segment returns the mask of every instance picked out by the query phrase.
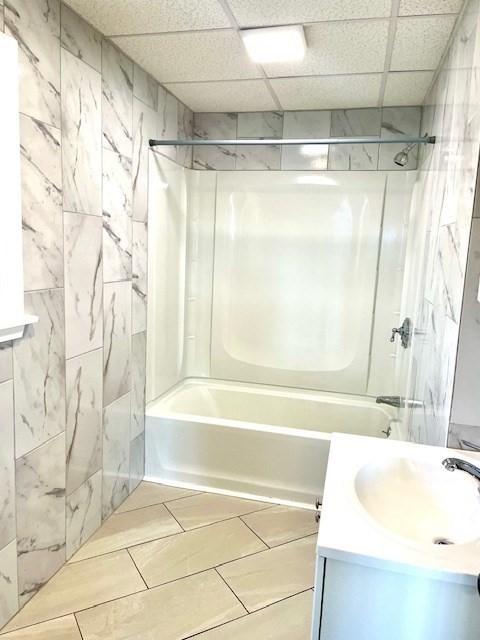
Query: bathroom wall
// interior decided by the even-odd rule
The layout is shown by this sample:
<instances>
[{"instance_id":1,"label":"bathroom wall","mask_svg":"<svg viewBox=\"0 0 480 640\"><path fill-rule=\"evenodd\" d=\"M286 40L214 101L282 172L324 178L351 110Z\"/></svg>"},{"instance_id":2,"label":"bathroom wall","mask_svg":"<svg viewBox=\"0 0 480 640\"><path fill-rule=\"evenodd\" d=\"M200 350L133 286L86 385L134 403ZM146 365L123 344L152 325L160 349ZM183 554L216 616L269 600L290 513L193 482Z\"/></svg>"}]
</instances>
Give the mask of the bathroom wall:
<instances>
[{"instance_id":1,"label":"bathroom wall","mask_svg":"<svg viewBox=\"0 0 480 640\"><path fill-rule=\"evenodd\" d=\"M196 138L211 139L286 138L307 138L367 136L378 136L389 138L405 135L420 135L421 107L390 107L382 109L376 108L334 110L246 113L194 113L194 130ZM404 170L416 169L418 149L413 150L405 167L400 167L393 162L394 155L404 147L402 143L385 145L372 144L368 145L244 146L211 146L194 148L193 167L197 169L238 170Z\"/></svg>"},{"instance_id":2,"label":"bathroom wall","mask_svg":"<svg viewBox=\"0 0 480 640\"><path fill-rule=\"evenodd\" d=\"M451 44L432 89L426 99L421 129L437 136L437 144L422 149L419 164L419 180L416 186L416 198L412 211L413 228L406 262L418 260L418 268L411 271L410 285L417 291L413 307L403 309L406 315L413 314L416 330L413 342L413 356L407 391L409 397L422 402L424 407L411 410L407 416L408 437L412 440L430 444L445 445L448 437L458 339L478 162L480 131L480 90L479 75L480 53L480 18L478 1L472 0L467 2ZM458 440L458 433L454 429L451 441Z\"/></svg>"},{"instance_id":3,"label":"bathroom wall","mask_svg":"<svg viewBox=\"0 0 480 640\"><path fill-rule=\"evenodd\" d=\"M19 43L21 74L20 93L24 262L27 311L39 315L39 323L28 328L23 339L0 347L0 425L2 446L0 456L0 627L22 606L121 502L144 476L144 414L147 293L146 285L147 241L148 137L189 137L193 114L58 0L10 0L0 3L0 26ZM163 150L176 162L191 165L191 148Z\"/></svg>"}]
</instances>

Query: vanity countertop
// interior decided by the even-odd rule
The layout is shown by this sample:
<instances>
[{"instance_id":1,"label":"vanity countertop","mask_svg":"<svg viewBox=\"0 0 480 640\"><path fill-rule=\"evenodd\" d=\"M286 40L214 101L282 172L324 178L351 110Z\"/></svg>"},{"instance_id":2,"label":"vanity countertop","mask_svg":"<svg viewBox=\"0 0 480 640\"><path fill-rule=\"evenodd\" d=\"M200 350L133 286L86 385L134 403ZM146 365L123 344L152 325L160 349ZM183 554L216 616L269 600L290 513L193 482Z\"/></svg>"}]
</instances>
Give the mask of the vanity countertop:
<instances>
[{"instance_id":1,"label":"vanity countertop","mask_svg":"<svg viewBox=\"0 0 480 640\"><path fill-rule=\"evenodd\" d=\"M480 495L476 490L477 480L460 470L450 472L442 467L442 460L448 457L461 458L480 467L480 454L476 453L398 441L343 434L333 434L331 444L317 545L317 553L323 557L411 574L419 575L476 586L477 577L480 572L480 530L476 527L480 516ZM433 487L429 483L441 479L441 484L450 482L446 474L462 474L453 481L461 487L456 496L466 495L465 504L470 513L474 534L458 544L442 545L424 541L420 542L398 534L380 524L365 508L359 498L359 478L376 478L369 470L396 468L400 462L408 471L409 465L421 471L425 468L426 483L422 486L428 490ZM391 517L395 518L398 504L398 518L412 517L413 501L420 517L418 506L422 504L422 491L412 493L413 498L403 497L401 493L394 499L394 490L401 491L402 486L393 473L389 479L394 503L385 503ZM462 500L455 499L454 504L448 490L450 485L444 484L447 488L445 500L458 513L463 507ZM367 485L367 494L363 484L363 490L367 500L376 498L368 495L368 486L372 487L371 494L377 494L378 484ZM435 485L433 495L442 501L442 494Z\"/></svg>"}]
</instances>

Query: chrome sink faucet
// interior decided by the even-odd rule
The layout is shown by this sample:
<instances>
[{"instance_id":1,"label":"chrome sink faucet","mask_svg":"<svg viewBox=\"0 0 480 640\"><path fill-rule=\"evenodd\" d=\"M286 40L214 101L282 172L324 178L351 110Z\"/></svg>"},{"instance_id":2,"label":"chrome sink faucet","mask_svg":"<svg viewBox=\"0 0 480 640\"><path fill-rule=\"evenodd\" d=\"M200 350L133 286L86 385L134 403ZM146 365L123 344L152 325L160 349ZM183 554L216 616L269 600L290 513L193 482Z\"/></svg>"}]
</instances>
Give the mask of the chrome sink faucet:
<instances>
[{"instance_id":1,"label":"chrome sink faucet","mask_svg":"<svg viewBox=\"0 0 480 640\"><path fill-rule=\"evenodd\" d=\"M457 458L447 458L442 461L442 464L448 471L461 470L469 474L475 478L480 481L480 469L471 463L461 459Z\"/></svg>"}]
</instances>

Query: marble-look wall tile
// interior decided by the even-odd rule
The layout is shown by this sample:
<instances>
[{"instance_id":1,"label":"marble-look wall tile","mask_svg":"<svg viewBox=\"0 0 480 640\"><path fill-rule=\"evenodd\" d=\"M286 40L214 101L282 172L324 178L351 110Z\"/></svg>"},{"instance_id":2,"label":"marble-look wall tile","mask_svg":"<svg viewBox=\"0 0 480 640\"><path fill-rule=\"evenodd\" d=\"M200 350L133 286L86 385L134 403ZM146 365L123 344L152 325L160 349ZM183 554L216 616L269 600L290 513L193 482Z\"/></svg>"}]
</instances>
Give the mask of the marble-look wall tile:
<instances>
[{"instance_id":1,"label":"marble-look wall tile","mask_svg":"<svg viewBox=\"0 0 480 640\"><path fill-rule=\"evenodd\" d=\"M193 139L193 112L179 101L178 108L178 122L177 135L178 139ZM177 163L187 168L191 168L193 159L193 150L192 146L188 145L186 146L178 146L176 159Z\"/></svg>"},{"instance_id":2,"label":"marble-look wall tile","mask_svg":"<svg viewBox=\"0 0 480 640\"><path fill-rule=\"evenodd\" d=\"M18 543L18 582L20 605L24 605L61 566L65 561L65 435L61 434L27 455L19 458L16 464L17 539Z\"/></svg>"},{"instance_id":3,"label":"marble-look wall tile","mask_svg":"<svg viewBox=\"0 0 480 640\"><path fill-rule=\"evenodd\" d=\"M158 87L157 127L157 138L165 140L178 139L178 100L161 86ZM160 153L176 161L176 147L172 146L166 147L157 147L156 152Z\"/></svg>"},{"instance_id":4,"label":"marble-look wall tile","mask_svg":"<svg viewBox=\"0 0 480 640\"><path fill-rule=\"evenodd\" d=\"M132 336L132 412L131 435L132 440L144 432L145 422L145 408L146 398L145 394L146 372L146 331Z\"/></svg>"},{"instance_id":5,"label":"marble-look wall tile","mask_svg":"<svg viewBox=\"0 0 480 640\"><path fill-rule=\"evenodd\" d=\"M132 272L132 333L136 333L146 330L147 314L147 243L148 237L147 228L147 224L142 222L133 222L133 249Z\"/></svg>"},{"instance_id":6,"label":"marble-look wall tile","mask_svg":"<svg viewBox=\"0 0 480 640\"><path fill-rule=\"evenodd\" d=\"M102 43L102 116L103 143L104 147L130 159L132 158L132 108L133 86L133 63L118 49L108 40L104 39Z\"/></svg>"},{"instance_id":7,"label":"marble-look wall tile","mask_svg":"<svg viewBox=\"0 0 480 640\"><path fill-rule=\"evenodd\" d=\"M148 198L148 162L150 150L149 143L149 139L156 137L157 123L157 113L138 99L134 97L133 106L133 130L134 134L133 145L133 164L132 168L133 176L133 219L146 222L147 218Z\"/></svg>"},{"instance_id":8,"label":"marble-look wall tile","mask_svg":"<svg viewBox=\"0 0 480 640\"><path fill-rule=\"evenodd\" d=\"M196 113L194 116L194 137L204 139L236 139L237 133L237 114L205 113ZM202 169L232 170L235 169L235 158L236 146L200 146L194 147L193 158L193 168Z\"/></svg>"},{"instance_id":9,"label":"marble-look wall tile","mask_svg":"<svg viewBox=\"0 0 480 640\"><path fill-rule=\"evenodd\" d=\"M284 112L283 138L303 138L307 139L329 137L331 124L331 116L330 111L299 111L295 112ZM291 170L327 170L328 145L311 145L304 147L295 145L282 147L282 169Z\"/></svg>"},{"instance_id":10,"label":"marble-look wall tile","mask_svg":"<svg viewBox=\"0 0 480 640\"><path fill-rule=\"evenodd\" d=\"M133 440L130 445L130 479L129 488L131 492L137 487L144 478L145 470L145 439L144 432Z\"/></svg>"},{"instance_id":11,"label":"marble-look wall tile","mask_svg":"<svg viewBox=\"0 0 480 640\"><path fill-rule=\"evenodd\" d=\"M158 82L140 67L136 64L134 64L133 73L133 92L134 96L143 102L147 106L156 111L158 104Z\"/></svg>"},{"instance_id":12,"label":"marble-look wall tile","mask_svg":"<svg viewBox=\"0 0 480 640\"><path fill-rule=\"evenodd\" d=\"M102 458L102 435L103 381L102 377L103 365L103 351L99 349L66 361L66 398L67 402L66 425L66 490L68 496L101 468Z\"/></svg>"},{"instance_id":13,"label":"marble-look wall tile","mask_svg":"<svg viewBox=\"0 0 480 640\"><path fill-rule=\"evenodd\" d=\"M90 477L67 498L66 503L66 557L68 561L72 556L80 547L96 530L101 525L102 515L102 470L99 471Z\"/></svg>"},{"instance_id":14,"label":"marble-look wall tile","mask_svg":"<svg viewBox=\"0 0 480 640\"><path fill-rule=\"evenodd\" d=\"M131 390L131 282L108 283L104 287L104 406L108 405Z\"/></svg>"},{"instance_id":15,"label":"marble-look wall tile","mask_svg":"<svg viewBox=\"0 0 480 640\"><path fill-rule=\"evenodd\" d=\"M281 138L283 129L283 114L279 112L253 112L251 113L239 113L237 117L237 139L258 138ZM240 146L236 148L236 161L235 168L241 170L273 170L280 169L281 157L281 146L270 145L268 146Z\"/></svg>"},{"instance_id":16,"label":"marble-look wall tile","mask_svg":"<svg viewBox=\"0 0 480 640\"><path fill-rule=\"evenodd\" d=\"M352 109L348 110L332 110L331 137L380 136L381 128L381 109ZM376 170L378 165L379 147L377 143L367 145L330 145L329 153L328 168L334 170Z\"/></svg>"},{"instance_id":17,"label":"marble-look wall tile","mask_svg":"<svg viewBox=\"0 0 480 640\"><path fill-rule=\"evenodd\" d=\"M104 148L103 153L103 274L104 282L110 282L130 279L132 267L132 166L130 158Z\"/></svg>"},{"instance_id":18,"label":"marble-look wall tile","mask_svg":"<svg viewBox=\"0 0 480 640\"><path fill-rule=\"evenodd\" d=\"M2 342L0 345L0 382L13 378L13 367L12 346L12 342Z\"/></svg>"},{"instance_id":19,"label":"marble-look wall tile","mask_svg":"<svg viewBox=\"0 0 480 640\"><path fill-rule=\"evenodd\" d=\"M17 570L17 549L16 540L13 540L10 544L0 550L0 628L18 611L18 593Z\"/></svg>"},{"instance_id":20,"label":"marble-look wall tile","mask_svg":"<svg viewBox=\"0 0 480 640\"><path fill-rule=\"evenodd\" d=\"M62 290L57 289L26 294L25 303L27 311L39 317L38 323L27 327L23 338L15 342L14 351L15 426L16 456L22 456L64 430L65 426L65 358L64 335L64 299Z\"/></svg>"},{"instance_id":21,"label":"marble-look wall tile","mask_svg":"<svg viewBox=\"0 0 480 640\"><path fill-rule=\"evenodd\" d=\"M61 9L61 45L71 53L101 73L101 47L102 39L101 34L92 27L68 6L62 2Z\"/></svg>"},{"instance_id":22,"label":"marble-look wall tile","mask_svg":"<svg viewBox=\"0 0 480 640\"><path fill-rule=\"evenodd\" d=\"M102 171L101 134L101 75L84 62L62 48L62 133L64 209L72 212L102 215L102 186L99 177Z\"/></svg>"},{"instance_id":23,"label":"marble-look wall tile","mask_svg":"<svg viewBox=\"0 0 480 640\"><path fill-rule=\"evenodd\" d=\"M382 108L381 138L392 138L409 135L416 136L420 135L420 127L422 111L421 107ZM409 154L409 158L407 164L403 167L396 165L394 161L394 156L406 146L402 143L399 144L387 144L380 145L378 170L409 170L417 168L418 152L418 147L414 147Z\"/></svg>"},{"instance_id":24,"label":"marble-look wall tile","mask_svg":"<svg viewBox=\"0 0 480 640\"><path fill-rule=\"evenodd\" d=\"M59 49L60 29L60 0L8 0L5 6L5 32L15 38L19 43L20 81L20 111L45 123L60 127L60 53Z\"/></svg>"},{"instance_id":25,"label":"marble-look wall tile","mask_svg":"<svg viewBox=\"0 0 480 640\"><path fill-rule=\"evenodd\" d=\"M103 342L102 267L102 219L94 216L65 212L64 217L65 269L65 313L66 335L66 357L70 358L85 352L101 347Z\"/></svg>"},{"instance_id":26,"label":"marble-look wall tile","mask_svg":"<svg viewBox=\"0 0 480 640\"><path fill-rule=\"evenodd\" d=\"M123 501L129 494L130 429L131 398L129 392L104 409L103 422L104 426L103 449L103 482L102 513L105 520Z\"/></svg>"},{"instance_id":27,"label":"marble-look wall tile","mask_svg":"<svg viewBox=\"0 0 480 640\"><path fill-rule=\"evenodd\" d=\"M4 4L3 0L0 0L0 31L4 32Z\"/></svg>"},{"instance_id":28,"label":"marble-look wall tile","mask_svg":"<svg viewBox=\"0 0 480 640\"><path fill-rule=\"evenodd\" d=\"M61 143L59 130L27 116L21 116L20 124L22 205L24 276L25 290L45 289L63 286L62 195Z\"/></svg>"},{"instance_id":29,"label":"marble-look wall tile","mask_svg":"<svg viewBox=\"0 0 480 640\"><path fill-rule=\"evenodd\" d=\"M448 447L453 448L480 452L480 425L474 426L451 423L450 425L448 441Z\"/></svg>"},{"instance_id":30,"label":"marble-look wall tile","mask_svg":"<svg viewBox=\"0 0 480 640\"><path fill-rule=\"evenodd\" d=\"M1 440L0 457L0 548L4 547L14 539L16 534L15 523L15 462L14 439L14 409L13 380L0 384L0 436Z\"/></svg>"}]
</instances>

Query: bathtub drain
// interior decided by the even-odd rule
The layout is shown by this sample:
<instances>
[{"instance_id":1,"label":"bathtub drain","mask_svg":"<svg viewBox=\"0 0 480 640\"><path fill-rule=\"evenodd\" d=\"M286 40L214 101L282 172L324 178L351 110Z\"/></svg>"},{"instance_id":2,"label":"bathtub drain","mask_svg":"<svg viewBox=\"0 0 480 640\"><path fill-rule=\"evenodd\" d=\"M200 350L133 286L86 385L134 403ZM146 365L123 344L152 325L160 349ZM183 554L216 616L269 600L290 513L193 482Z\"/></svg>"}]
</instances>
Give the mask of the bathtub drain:
<instances>
[{"instance_id":1,"label":"bathtub drain","mask_svg":"<svg viewBox=\"0 0 480 640\"><path fill-rule=\"evenodd\" d=\"M455 543L450 540L446 538L442 537L438 537L433 539L433 543L436 545L452 545Z\"/></svg>"}]
</instances>

